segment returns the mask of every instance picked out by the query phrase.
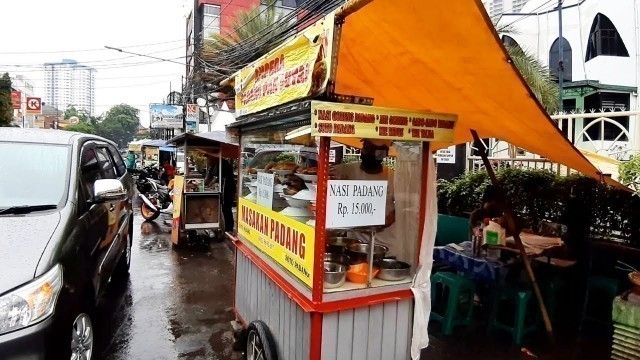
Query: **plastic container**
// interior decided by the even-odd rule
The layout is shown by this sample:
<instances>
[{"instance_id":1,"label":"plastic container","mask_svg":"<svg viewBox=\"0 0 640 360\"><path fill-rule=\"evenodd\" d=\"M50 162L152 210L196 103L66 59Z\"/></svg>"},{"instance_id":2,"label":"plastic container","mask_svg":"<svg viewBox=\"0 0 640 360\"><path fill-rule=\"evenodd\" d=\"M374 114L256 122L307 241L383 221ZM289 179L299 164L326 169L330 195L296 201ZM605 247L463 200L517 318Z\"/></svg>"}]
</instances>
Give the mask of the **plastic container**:
<instances>
[{"instance_id":1,"label":"plastic container","mask_svg":"<svg viewBox=\"0 0 640 360\"><path fill-rule=\"evenodd\" d=\"M484 227L483 232L483 240L484 244L491 245L506 245L506 234L504 229L498 224L492 221L490 221L488 226Z\"/></svg>"}]
</instances>

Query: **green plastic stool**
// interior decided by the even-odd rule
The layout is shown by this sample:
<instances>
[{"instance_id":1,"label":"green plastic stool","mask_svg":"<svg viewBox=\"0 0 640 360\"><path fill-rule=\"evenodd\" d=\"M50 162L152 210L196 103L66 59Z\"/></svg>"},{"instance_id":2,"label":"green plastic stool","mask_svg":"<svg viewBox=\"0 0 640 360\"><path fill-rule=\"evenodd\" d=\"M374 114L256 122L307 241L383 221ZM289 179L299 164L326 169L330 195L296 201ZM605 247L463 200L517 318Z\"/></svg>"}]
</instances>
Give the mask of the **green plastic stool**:
<instances>
[{"instance_id":1,"label":"green plastic stool","mask_svg":"<svg viewBox=\"0 0 640 360\"><path fill-rule=\"evenodd\" d=\"M476 287L475 283L463 276L454 273L446 272L441 272L434 274L431 278L432 306L431 319L441 322L444 336L452 334L454 326L468 326L472 324L474 303L473 304ZM437 289L439 284L449 289L449 295L445 301L441 302L436 301L438 297ZM460 304L467 302L468 308L465 314L459 314ZM445 305L444 311L437 310L438 305Z\"/></svg>"},{"instance_id":2,"label":"green plastic stool","mask_svg":"<svg viewBox=\"0 0 640 360\"><path fill-rule=\"evenodd\" d=\"M591 276L587 282L587 289L583 306L583 311L581 321L581 329L584 324L587 321L605 324L611 324L611 313L613 300L618 295L619 289L619 281L616 279L600 276ZM599 310L597 314L589 311L590 305L594 301L599 302L595 308Z\"/></svg>"},{"instance_id":3,"label":"green plastic stool","mask_svg":"<svg viewBox=\"0 0 640 360\"><path fill-rule=\"evenodd\" d=\"M532 290L528 289L523 289L510 286L506 286L496 290L494 294L494 298L489 325L489 331L496 329L507 331L512 335L515 344L520 345L524 336L531 332L535 331L538 327L537 316L527 324L527 312L530 304L533 300ZM501 310L507 308L502 305L507 300L513 301L514 305L514 319L512 324L508 324L501 322L498 318Z\"/></svg>"},{"instance_id":4,"label":"green plastic stool","mask_svg":"<svg viewBox=\"0 0 640 360\"><path fill-rule=\"evenodd\" d=\"M550 318L554 323L557 319L558 315L558 308L560 299L563 298L562 293L567 287L567 282L560 278L553 278L544 284L543 290L543 294L546 308Z\"/></svg>"}]
</instances>

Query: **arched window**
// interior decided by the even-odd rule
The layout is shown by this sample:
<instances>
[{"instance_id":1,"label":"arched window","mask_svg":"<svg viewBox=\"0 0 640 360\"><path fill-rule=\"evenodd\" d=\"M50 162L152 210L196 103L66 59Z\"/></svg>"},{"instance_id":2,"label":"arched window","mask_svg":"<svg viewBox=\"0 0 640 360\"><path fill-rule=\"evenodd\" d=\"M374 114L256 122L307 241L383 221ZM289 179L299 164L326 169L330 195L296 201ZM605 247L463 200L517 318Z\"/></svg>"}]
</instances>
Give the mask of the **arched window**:
<instances>
[{"instance_id":1,"label":"arched window","mask_svg":"<svg viewBox=\"0 0 640 360\"><path fill-rule=\"evenodd\" d=\"M586 56L586 62L600 55L626 57L630 57L620 35L610 19L602 14L598 13L594 19L590 32Z\"/></svg>"},{"instance_id":2,"label":"arched window","mask_svg":"<svg viewBox=\"0 0 640 360\"><path fill-rule=\"evenodd\" d=\"M568 41L564 38L562 38L563 52L563 81L572 81L572 50L570 45ZM560 40L558 37L553 43L550 49L549 54L549 67L552 74L559 78L559 50Z\"/></svg>"},{"instance_id":3,"label":"arched window","mask_svg":"<svg viewBox=\"0 0 640 360\"><path fill-rule=\"evenodd\" d=\"M508 47L514 47L521 48L519 44L511 37L507 35L503 35L501 39L502 39L503 44Z\"/></svg>"}]
</instances>

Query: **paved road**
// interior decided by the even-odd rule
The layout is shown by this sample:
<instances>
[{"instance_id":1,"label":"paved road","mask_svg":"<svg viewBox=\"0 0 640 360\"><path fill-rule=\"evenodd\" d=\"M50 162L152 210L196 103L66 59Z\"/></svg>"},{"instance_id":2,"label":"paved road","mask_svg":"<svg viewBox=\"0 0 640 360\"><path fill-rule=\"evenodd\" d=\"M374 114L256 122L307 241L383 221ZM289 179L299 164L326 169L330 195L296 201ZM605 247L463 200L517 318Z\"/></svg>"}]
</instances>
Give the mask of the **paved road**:
<instances>
[{"instance_id":1,"label":"paved road","mask_svg":"<svg viewBox=\"0 0 640 360\"><path fill-rule=\"evenodd\" d=\"M200 249L173 249L170 240L170 228L163 223L163 216L154 222L144 222L136 208L130 277L126 283L113 284L99 307L98 323L102 333L97 335L102 339L103 358L111 360L132 359L241 359L243 354L230 350L233 340L230 322L233 318L231 309L233 298L233 259L231 250L223 243L213 243Z\"/></svg>"}]
</instances>

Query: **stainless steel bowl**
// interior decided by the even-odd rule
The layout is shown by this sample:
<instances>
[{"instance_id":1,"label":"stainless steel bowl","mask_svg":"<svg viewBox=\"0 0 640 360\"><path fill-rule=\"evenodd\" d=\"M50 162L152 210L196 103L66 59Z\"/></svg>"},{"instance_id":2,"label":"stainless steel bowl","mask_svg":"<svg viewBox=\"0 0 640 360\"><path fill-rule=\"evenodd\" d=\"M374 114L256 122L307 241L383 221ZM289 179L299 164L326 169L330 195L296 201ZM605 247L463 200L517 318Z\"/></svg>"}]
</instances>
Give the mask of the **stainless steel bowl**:
<instances>
[{"instance_id":1,"label":"stainless steel bowl","mask_svg":"<svg viewBox=\"0 0 640 360\"><path fill-rule=\"evenodd\" d=\"M340 287L345 283L346 279L346 275L349 267L346 265L330 262L324 261L324 288L328 289Z\"/></svg>"},{"instance_id":2,"label":"stainless steel bowl","mask_svg":"<svg viewBox=\"0 0 640 360\"><path fill-rule=\"evenodd\" d=\"M350 244L355 243L359 243L360 241L356 239L347 237L333 237L327 239L326 244L326 252L331 253L344 253L346 249Z\"/></svg>"},{"instance_id":3,"label":"stainless steel bowl","mask_svg":"<svg viewBox=\"0 0 640 360\"><path fill-rule=\"evenodd\" d=\"M346 255L349 256L352 265L367 262L368 256L370 249L371 245L364 243L355 243L348 246L346 250ZM375 245L373 257L374 257L374 261L382 260L385 256L389 248L383 245Z\"/></svg>"},{"instance_id":4,"label":"stainless steel bowl","mask_svg":"<svg viewBox=\"0 0 640 360\"><path fill-rule=\"evenodd\" d=\"M324 261L327 262L336 263L348 266L350 265L350 258L346 255L335 253L325 253L324 256Z\"/></svg>"},{"instance_id":5,"label":"stainless steel bowl","mask_svg":"<svg viewBox=\"0 0 640 360\"><path fill-rule=\"evenodd\" d=\"M410 276L410 271L411 265L407 263L393 259L383 259L376 262L376 266L379 268L379 272L377 273L376 277L383 280L392 281L398 281L403 280Z\"/></svg>"}]
</instances>

